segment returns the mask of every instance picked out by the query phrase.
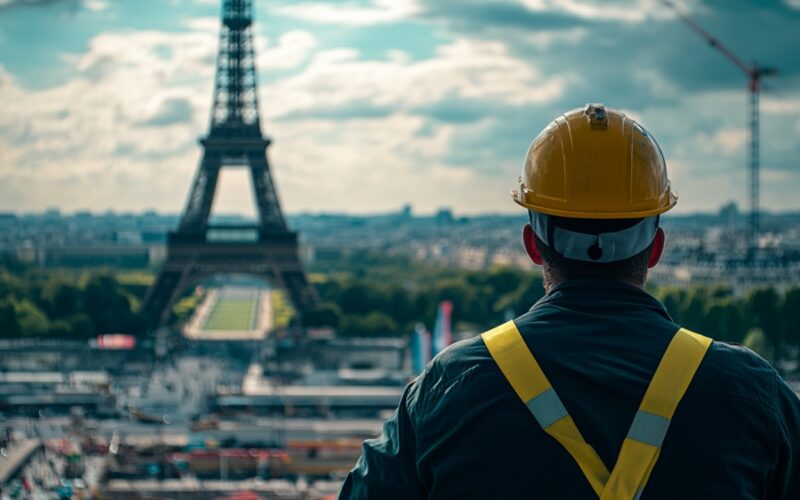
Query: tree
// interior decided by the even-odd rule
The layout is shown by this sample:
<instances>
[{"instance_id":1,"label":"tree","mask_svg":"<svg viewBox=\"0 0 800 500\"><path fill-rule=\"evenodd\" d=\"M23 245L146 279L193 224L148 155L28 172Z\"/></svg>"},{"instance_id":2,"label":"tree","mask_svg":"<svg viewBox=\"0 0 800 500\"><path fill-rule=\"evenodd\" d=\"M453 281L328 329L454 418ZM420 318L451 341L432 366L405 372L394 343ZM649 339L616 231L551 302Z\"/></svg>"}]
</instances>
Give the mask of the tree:
<instances>
[{"instance_id":1,"label":"tree","mask_svg":"<svg viewBox=\"0 0 800 500\"><path fill-rule=\"evenodd\" d=\"M72 333L69 322L63 319L58 319L51 322L47 334L48 337L63 339L70 339Z\"/></svg>"},{"instance_id":2,"label":"tree","mask_svg":"<svg viewBox=\"0 0 800 500\"><path fill-rule=\"evenodd\" d=\"M15 304L16 314L22 335L31 337L44 336L48 332L49 326L49 322L47 317L43 311L37 307L34 303L27 299L23 299Z\"/></svg>"},{"instance_id":3,"label":"tree","mask_svg":"<svg viewBox=\"0 0 800 500\"><path fill-rule=\"evenodd\" d=\"M85 312L91 320L98 333L111 333L115 332L134 333L142 329L144 325L143 318L133 313L130 299L110 274L98 274L90 277L83 291L83 301Z\"/></svg>"},{"instance_id":4,"label":"tree","mask_svg":"<svg viewBox=\"0 0 800 500\"><path fill-rule=\"evenodd\" d=\"M12 338L19 337L22 332L17 317L16 310L13 303L9 298L4 300L0 300L0 337L5 338Z\"/></svg>"},{"instance_id":5,"label":"tree","mask_svg":"<svg viewBox=\"0 0 800 500\"><path fill-rule=\"evenodd\" d=\"M417 322L417 312L413 307L411 295L409 291L400 286L395 284L387 285L387 289L385 295L386 302L384 311L388 314L396 321L398 325L404 325Z\"/></svg>"},{"instance_id":6,"label":"tree","mask_svg":"<svg viewBox=\"0 0 800 500\"><path fill-rule=\"evenodd\" d=\"M703 332L707 330L706 325L707 325L706 316L707 305L710 301L709 296L708 289L701 287L697 287L690 290L683 303L680 309L681 324L694 331Z\"/></svg>"},{"instance_id":7,"label":"tree","mask_svg":"<svg viewBox=\"0 0 800 500\"><path fill-rule=\"evenodd\" d=\"M673 287L665 287L657 290L656 295L661 301L674 321L682 324L683 320L682 314L683 306L687 299L687 294L685 289Z\"/></svg>"},{"instance_id":8,"label":"tree","mask_svg":"<svg viewBox=\"0 0 800 500\"><path fill-rule=\"evenodd\" d=\"M438 281L428 292L431 296L430 309L424 317L433 319L436 314L436 309L441 301L448 300L453 303L453 323L462 320L470 322L483 323L488 315L492 304L488 300L484 301L478 299L476 287L468 285L463 278L449 278Z\"/></svg>"},{"instance_id":9,"label":"tree","mask_svg":"<svg viewBox=\"0 0 800 500\"><path fill-rule=\"evenodd\" d=\"M52 281L46 284L42 292L42 297L44 308L48 315L51 319L71 317L79 311L81 307L81 290L75 285L64 282L60 281Z\"/></svg>"},{"instance_id":10,"label":"tree","mask_svg":"<svg viewBox=\"0 0 800 500\"><path fill-rule=\"evenodd\" d=\"M397 323L390 317L384 313L375 311L363 316L350 315L343 318L339 330L339 334L343 336L356 337L385 336L392 336L399 333Z\"/></svg>"},{"instance_id":11,"label":"tree","mask_svg":"<svg viewBox=\"0 0 800 500\"><path fill-rule=\"evenodd\" d=\"M788 345L795 347L800 347L800 288L795 287L787 290L781 303L780 310L780 320L783 328L782 337Z\"/></svg>"},{"instance_id":12,"label":"tree","mask_svg":"<svg viewBox=\"0 0 800 500\"><path fill-rule=\"evenodd\" d=\"M372 310L376 310L376 304L375 289L367 286L363 282L359 281L348 286L342 289L339 301L342 311L346 314L365 314Z\"/></svg>"},{"instance_id":13,"label":"tree","mask_svg":"<svg viewBox=\"0 0 800 500\"><path fill-rule=\"evenodd\" d=\"M720 300L730 298L734 295L733 291L731 287L726 285L716 285L709 290L709 295L712 300Z\"/></svg>"},{"instance_id":14,"label":"tree","mask_svg":"<svg viewBox=\"0 0 800 500\"><path fill-rule=\"evenodd\" d=\"M335 328L339 326L342 314L340 309L336 304L330 303L323 303L308 313L304 318L305 325L311 327L323 327L325 326Z\"/></svg>"},{"instance_id":15,"label":"tree","mask_svg":"<svg viewBox=\"0 0 800 500\"><path fill-rule=\"evenodd\" d=\"M0 300L15 296L21 296L22 294L23 286L21 280L0 267Z\"/></svg>"},{"instance_id":16,"label":"tree","mask_svg":"<svg viewBox=\"0 0 800 500\"><path fill-rule=\"evenodd\" d=\"M82 313L74 316L69 320L70 330L73 337L81 339L88 339L93 337L97 334L94 325L88 315Z\"/></svg>"},{"instance_id":17,"label":"tree","mask_svg":"<svg viewBox=\"0 0 800 500\"><path fill-rule=\"evenodd\" d=\"M772 361L774 352L769 343L763 330L759 328L751 328L745 337L743 344L745 346L757 353L766 359Z\"/></svg>"},{"instance_id":18,"label":"tree","mask_svg":"<svg viewBox=\"0 0 800 500\"><path fill-rule=\"evenodd\" d=\"M497 296L509 293L517 290L520 286L522 281L521 272L507 267L496 267L489 270L486 274L486 278L485 282L489 285Z\"/></svg>"},{"instance_id":19,"label":"tree","mask_svg":"<svg viewBox=\"0 0 800 500\"><path fill-rule=\"evenodd\" d=\"M705 322L707 328L701 333L717 340L740 343L743 342L746 331L742 321L741 306L729 298L722 301L713 302L707 307Z\"/></svg>"},{"instance_id":20,"label":"tree","mask_svg":"<svg viewBox=\"0 0 800 500\"><path fill-rule=\"evenodd\" d=\"M517 291L516 304L512 308L516 314L523 314L545 295L543 278L539 275L529 274L526 279L520 286Z\"/></svg>"},{"instance_id":21,"label":"tree","mask_svg":"<svg viewBox=\"0 0 800 500\"><path fill-rule=\"evenodd\" d=\"M334 302L339 301L342 291L341 279L333 276L323 281L315 282L314 285L322 302Z\"/></svg>"},{"instance_id":22,"label":"tree","mask_svg":"<svg viewBox=\"0 0 800 500\"><path fill-rule=\"evenodd\" d=\"M767 342L774 351L774 355L776 359L780 359L783 347L781 327L779 312L779 298L777 292L771 287L753 290L748 296L747 301L747 309L754 321L754 325L762 330Z\"/></svg>"}]
</instances>

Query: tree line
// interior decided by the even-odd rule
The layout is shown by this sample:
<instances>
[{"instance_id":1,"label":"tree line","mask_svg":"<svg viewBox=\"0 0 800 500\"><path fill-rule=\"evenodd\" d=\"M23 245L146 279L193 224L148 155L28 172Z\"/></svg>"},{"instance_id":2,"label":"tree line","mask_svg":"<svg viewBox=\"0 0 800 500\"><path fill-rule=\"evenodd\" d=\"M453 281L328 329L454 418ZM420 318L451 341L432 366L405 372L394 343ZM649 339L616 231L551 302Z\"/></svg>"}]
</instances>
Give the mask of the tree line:
<instances>
[{"instance_id":1,"label":"tree line","mask_svg":"<svg viewBox=\"0 0 800 500\"><path fill-rule=\"evenodd\" d=\"M135 284L127 289L112 272L106 271L81 272L32 268L9 268L0 267L0 338L31 337L46 337L68 339L87 339L101 333L123 333L138 334L145 330L147 323L138 312L140 299L136 294L143 292Z\"/></svg>"},{"instance_id":2,"label":"tree line","mask_svg":"<svg viewBox=\"0 0 800 500\"><path fill-rule=\"evenodd\" d=\"M507 268L498 268L481 271L461 271L458 276L443 275L423 285L398 279L387 281L370 277L341 274L316 278L316 287L324 303L308 320L312 326L326 324L337 325L344 335L396 335L411 332L417 321L432 326L440 300L453 301L453 322L457 330L483 331L513 316L522 314L544 295L542 280L539 274ZM800 346L800 286L781 293L770 287L754 289L743 295L735 295L732 289L724 286L693 286L688 288L668 287L647 287L649 291L662 302L675 322L719 340L742 343L750 336L761 337L775 349L788 349Z\"/></svg>"},{"instance_id":3,"label":"tree line","mask_svg":"<svg viewBox=\"0 0 800 500\"><path fill-rule=\"evenodd\" d=\"M330 324L337 326L339 334L357 336L410 334L418 321L432 328L438 303L442 300L452 300L454 330L479 333L526 311L545 294L539 272L503 267L475 271L434 266L407 258L361 255L337 264L336 271L311 274L323 303L308 319L309 324ZM780 293L771 287L755 288L744 294L735 294L730 287L719 285L681 287L648 285L648 291L663 303L673 320L685 327L719 340L747 345L772 361L796 357L800 348L800 285Z\"/></svg>"},{"instance_id":4,"label":"tree line","mask_svg":"<svg viewBox=\"0 0 800 500\"><path fill-rule=\"evenodd\" d=\"M466 270L432 264L405 257L374 253L362 253L334 261L315 263L311 269L311 280L321 297L321 305L304 318L306 326L333 326L340 336L393 336L410 334L419 321L431 329L435 319L438 305L443 299L453 302L453 331L478 333L524 312L544 295L542 277L537 272L505 267L496 267L484 270ZM0 337L49 337L85 339L101 333L146 333L148 325L138 306L154 276L147 272L119 274L101 270L74 271L18 267L0 264ZM745 344L774 361L784 358L795 358L800 347L800 286L781 292L769 287L755 289L740 295L725 286L652 287L648 290L662 301L675 321L688 328L720 340ZM178 304L176 314L179 319L186 319L199 301L191 297Z\"/></svg>"},{"instance_id":5,"label":"tree line","mask_svg":"<svg viewBox=\"0 0 800 500\"><path fill-rule=\"evenodd\" d=\"M675 321L685 327L719 340L743 344L753 349L774 362L789 358L796 359L800 345L800 286L795 286L781 293L770 287L755 288L742 295L737 295L728 287L720 285L688 288L664 287L656 289L653 294L662 301Z\"/></svg>"}]
</instances>

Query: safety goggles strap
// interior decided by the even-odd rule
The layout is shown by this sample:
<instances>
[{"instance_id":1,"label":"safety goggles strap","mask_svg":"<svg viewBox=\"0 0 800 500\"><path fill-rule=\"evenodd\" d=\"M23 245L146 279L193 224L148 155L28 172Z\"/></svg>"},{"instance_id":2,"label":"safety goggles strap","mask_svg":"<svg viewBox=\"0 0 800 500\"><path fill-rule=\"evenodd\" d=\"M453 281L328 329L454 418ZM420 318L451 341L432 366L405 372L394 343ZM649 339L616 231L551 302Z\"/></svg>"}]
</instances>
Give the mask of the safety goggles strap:
<instances>
[{"instance_id":1,"label":"safety goggles strap","mask_svg":"<svg viewBox=\"0 0 800 500\"><path fill-rule=\"evenodd\" d=\"M481 335L491 355L518 396L527 407L546 433L553 437L568 451L580 468L598 497L602 494L609 477L609 472L595 451L583 438L573 420L569 415L543 372L528 348L514 322L510 321Z\"/></svg>"},{"instance_id":2,"label":"safety goggles strap","mask_svg":"<svg viewBox=\"0 0 800 500\"><path fill-rule=\"evenodd\" d=\"M626 438L623 443L620 454L606 486L601 496L601 500L638 500L658 459L663 441L674 413L690 384L712 341L711 339L681 328L672 339L650 383Z\"/></svg>"}]
</instances>

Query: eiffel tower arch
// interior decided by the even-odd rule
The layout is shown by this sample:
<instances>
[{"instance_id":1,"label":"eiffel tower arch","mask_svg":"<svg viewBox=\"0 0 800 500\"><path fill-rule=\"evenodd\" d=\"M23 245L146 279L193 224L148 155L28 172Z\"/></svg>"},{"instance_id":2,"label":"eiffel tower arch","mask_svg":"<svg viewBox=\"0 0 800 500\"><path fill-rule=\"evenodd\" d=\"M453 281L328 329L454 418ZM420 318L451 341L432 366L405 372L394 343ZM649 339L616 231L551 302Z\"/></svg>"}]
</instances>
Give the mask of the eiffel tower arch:
<instances>
[{"instance_id":1,"label":"eiffel tower arch","mask_svg":"<svg viewBox=\"0 0 800 500\"><path fill-rule=\"evenodd\" d=\"M209 134L200 140L203 152L179 226L168 235L166 260L153 285L147 293L141 310L153 320L162 324L168 321L172 307L184 289L205 277L217 274L241 273L262 277L286 292L297 314L301 315L316 304L316 294L308 282L299 257L297 235L287 227L281 208L266 152L271 140L262 134L258 111L256 71L252 35L252 0L222 0L222 18ZM258 222L252 226L213 226L208 223L221 168L243 166L250 171Z\"/></svg>"}]
</instances>

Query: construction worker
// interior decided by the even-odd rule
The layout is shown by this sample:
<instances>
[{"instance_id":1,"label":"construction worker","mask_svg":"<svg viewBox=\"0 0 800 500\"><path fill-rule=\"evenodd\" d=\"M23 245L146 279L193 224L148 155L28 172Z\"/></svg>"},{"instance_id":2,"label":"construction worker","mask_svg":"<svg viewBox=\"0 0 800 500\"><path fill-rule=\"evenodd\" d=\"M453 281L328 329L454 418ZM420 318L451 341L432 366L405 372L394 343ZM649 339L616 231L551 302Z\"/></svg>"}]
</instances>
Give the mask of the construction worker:
<instances>
[{"instance_id":1,"label":"construction worker","mask_svg":"<svg viewBox=\"0 0 800 500\"><path fill-rule=\"evenodd\" d=\"M437 356L406 389L395 414L385 424L381 437L364 442L363 454L342 485L339 499L652 499L800 499L800 400L774 369L758 355L741 346L714 341L673 323L663 305L643 290L648 269L658 264L666 241L658 217L676 204L661 150L652 136L640 125L622 113L598 104L564 113L541 132L528 151L514 201L528 210L530 223L523 228L523 244L532 261L543 267L546 295L525 314L478 337L455 344Z\"/></svg>"}]
</instances>

